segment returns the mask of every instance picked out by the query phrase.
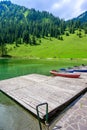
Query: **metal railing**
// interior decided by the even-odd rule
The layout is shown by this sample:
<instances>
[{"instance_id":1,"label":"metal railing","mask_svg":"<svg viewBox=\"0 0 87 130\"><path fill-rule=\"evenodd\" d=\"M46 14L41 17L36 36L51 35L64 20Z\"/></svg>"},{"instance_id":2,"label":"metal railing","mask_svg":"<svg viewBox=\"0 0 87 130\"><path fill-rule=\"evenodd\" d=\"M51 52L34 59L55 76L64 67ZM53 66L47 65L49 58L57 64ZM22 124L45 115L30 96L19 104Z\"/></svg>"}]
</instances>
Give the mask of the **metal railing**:
<instances>
[{"instance_id":1,"label":"metal railing","mask_svg":"<svg viewBox=\"0 0 87 130\"><path fill-rule=\"evenodd\" d=\"M38 120L39 124L40 130L42 130L41 119L40 120L39 107L45 105L46 105L46 115L45 120L45 124L48 128L48 103L42 103L38 105L37 104L36 108Z\"/></svg>"}]
</instances>

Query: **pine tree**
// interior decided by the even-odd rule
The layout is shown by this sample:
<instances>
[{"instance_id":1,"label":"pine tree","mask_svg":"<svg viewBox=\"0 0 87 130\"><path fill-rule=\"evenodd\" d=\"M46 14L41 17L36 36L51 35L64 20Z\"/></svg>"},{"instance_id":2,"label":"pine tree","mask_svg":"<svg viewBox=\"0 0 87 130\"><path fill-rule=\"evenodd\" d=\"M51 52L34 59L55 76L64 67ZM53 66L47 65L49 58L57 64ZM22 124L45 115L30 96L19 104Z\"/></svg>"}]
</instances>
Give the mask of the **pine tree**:
<instances>
[{"instance_id":1,"label":"pine tree","mask_svg":"<svg viewBox=\"0 0 87 130\"><path fill-rule=\"evenodd\" d=\"M32 37L32 44L35 45L36 45L36 39L34 35Z\"/></svg>"}]
</instances>

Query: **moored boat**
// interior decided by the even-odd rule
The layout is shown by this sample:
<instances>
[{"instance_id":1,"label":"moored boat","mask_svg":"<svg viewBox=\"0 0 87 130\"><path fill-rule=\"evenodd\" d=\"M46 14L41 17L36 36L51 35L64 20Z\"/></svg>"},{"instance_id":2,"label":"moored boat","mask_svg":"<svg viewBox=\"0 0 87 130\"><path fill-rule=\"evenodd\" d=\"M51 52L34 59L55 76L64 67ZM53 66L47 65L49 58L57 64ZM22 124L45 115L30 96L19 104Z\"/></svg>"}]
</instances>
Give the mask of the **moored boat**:
<instances>
[{"instance_id":1,"label":"moored boat","mask_svg":"<svg viewBox=\"0 0 87 130\"><path fill-rule=\"evenodd\" d=\"M60 69L60 71L64 72L73 73L75 71L72 69L62 69L64 68Z\"/></svg>"},{"instance_id":2,"label":"moored boat","mask_svg":"<svg viewBox=\"0 0 87 130\"><path fill-rule=\"evenodd\" d=\"M58 76L71 78L79 78L80 76L80 74L74 73L61 72L59 72L55 70L52 70L49 72L55 76Z\"/></svg>"},{"instance_id":3,"label":"moored boat","mask_svg":"<svg viewBox=\"0 0 87 130\"><path fill-rule=\"evenodd\" d=\"M87 66L84 67L80 66L79 67L75 66L72 68L61 68L60 71L65 72L73 73L74 72L83 72L87 73Z\"/></svg>"},{"instance_id":4,"label":"moored boat","mask_svg":"<svg viewBox=\"0 0 87 130\"><path fill-rule=\"evenodd\" d=\"M74 69L74 72L86 72L87 74L87 69Z\"/></svg>"}]
</instances>

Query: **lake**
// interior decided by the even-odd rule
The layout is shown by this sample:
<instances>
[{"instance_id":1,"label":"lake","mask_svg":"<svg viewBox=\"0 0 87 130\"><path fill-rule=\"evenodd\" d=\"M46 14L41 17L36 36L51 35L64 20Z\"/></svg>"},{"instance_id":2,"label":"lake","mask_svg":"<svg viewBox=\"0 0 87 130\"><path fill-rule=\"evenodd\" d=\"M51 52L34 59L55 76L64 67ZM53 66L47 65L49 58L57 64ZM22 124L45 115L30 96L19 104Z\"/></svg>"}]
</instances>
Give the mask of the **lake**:
<instances>
[{"instance_id":1,"label":"lake","mask_svg":"<svg viewBox=\"0 0 87 130\"><path fill-rule=\"evenodd\" d=\"M50 59L17 59L0 59L0 80L2 80L10 78L19 76L24 75L35 73L39 74L48 75L48 76L50 75L49 71L53 69L54 69L58 70L59 68L68 67L75 65L79 65L80 64L84 62L80 62L78 60L74 60L66 59L68 60L62 59L58 59L54 60ZM0 93L0 130L39 130L39 127L37 119L19 105L13 101L8 97L1 92ZM87 61L84 61L85 64ZM45 128L42 129L45 130Z\"/></svg>"},{"instance_id":2,"label":"lake","mask_svg":"<svg viewBox=\"0 0 87 130\"><path fill-rule=\"evenodd\" d=\"M50 75L49 71L53 69L54 69L58 70L59 68L68 67L75 65L80 65L82 63L87 63L87 60L85 60L83 61L82 59L78 60L62 59L44 59L46 60L42 59L0 59L0 80L1 80L13 77L24 75L35 73L40 74L46 75Z\"/></svg>"},{"instance_id":3,"label":"lake","mask_svg":"<svg viewBox=\"0 0 87 130\"><path fill-rule=\"evenodd\" d=\"M0 130L39 130L39 128L38 121L27 111L13 101L2 93L0 91Z\"/></svg>"}]
</instances>

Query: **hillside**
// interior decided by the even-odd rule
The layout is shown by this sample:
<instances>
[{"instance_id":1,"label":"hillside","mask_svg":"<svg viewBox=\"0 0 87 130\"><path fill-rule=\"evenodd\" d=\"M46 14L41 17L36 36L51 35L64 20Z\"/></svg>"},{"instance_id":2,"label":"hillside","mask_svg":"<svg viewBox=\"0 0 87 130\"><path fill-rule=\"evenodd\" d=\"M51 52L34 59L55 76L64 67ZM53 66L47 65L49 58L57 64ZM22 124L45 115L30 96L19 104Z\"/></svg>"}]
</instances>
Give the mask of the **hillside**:
<instances>
[{"instance_id":1,"label":"hillside","mask_svg":"<svg viewBox=\"0 0 87 130\"><path fill-rule=\"evenodd\" d=\"M22 6L16 5L17 4L12 4L11 1L1 1L0 4L0 43L4 44L6 43L10 43L10 44L15 42L16 44L21 43L19 44L23 43L32 44L36 45L36 38L53 37L60 39L61 39L60 36L64 34L67 29L67 33L74 33L76 29L82 28L84 27L80 27L78 20L80 17L84 16L84 22L86 19L86 15L79 16L76 21L78 22L68 22L68 25L64 20L54 16L48 12L44 11L40 12L41 11L37 11L34 9L28 9Z\"/></svg>"},{"instance_id":2,"label":"hillside","mask_svg":"<svg viewBox=\"0 0 87 130\"><path fill-rule=\"evenodd\" d=\"M32 45L37 45L37 38L46 37L56 37L56 38L61 35L64 34L65 28L65 24L64 20L58 18L53 16L53 15L48 12L44 11L40 12L41 11L37 11L34 9L28 9L22 6L21 6L14 4L13 4L9 1L1 1L0 4L0 42L1 56L6 55L7 51L5 46L7 45L5 44L11 44L15 43L17 47L19 43L20 44L24 44L24 43Z\"/></svg>"},{"instance_id":3,"label":"hillside","mask_svg":"<svg viewBox=\"0 0 87 130\"><path fill-rule=\"evenodd\" d=\"M22 6L16 5L17 4L12 4L11 1L1 1L0 4L0 20L5 21L7 20L8 21L21 22L19 23L27 22L25 23L32 21L38 21L43 22L44 19L44 22L49 23L49 21L53 23L54 23L53 19L54 21L54 18L56 23L59 22L59 18L54 17L53 15L48 12L44 11L43 12L37 11L34 9L28 9Z\"/></svg>"},{"instance_id":4,"label":"hillside","mask_svg":"<svg viewBox=\"0 0 87 130\"><path fill-rule=\"evenodd\" d=\"M80 21L82 23L86 23L87 21L87 11L86 11L77 17L72 20L76 20L74 21Z\"/></svg>"},{"instance_id":5,"label":"hillside","mask_svg":"<svg viewBox=\"0 0 87 130\"><path fill-rule=\"evenodd\" d=\"M10 43L15 41L15 37L17 41L17 39L22 37L24 41L24 42L28 42L29 40L29 38L26 38L30 36L27 34L34 35L37 37L41 37L39 36L45 37L43 36L48 36L48 34L53 35L54 37L53 30L56 34L57 33L59 32L54 30L58 30L56 28L56 26L61 26L61 22L62 22L62 26L64 26L63 24L63 20L59 20L61 19L55 17L51 14L48 12L44 11L40 12L41 11L37 11L34 9L28 9L22 6L21 6L14 4L13 4L9 1L1 1L0 4L0 31L1 29L0 35L0 37L2 32L3 36L4 37L0 38L0 39L4 39L5 42ZM9 36L10 34L10 38ZM28 40L25 40L26 39Z\"/></svg>"},{"instance_id":6,"label":"hillside","mask_svg":"<svg viewBox=\"0 0 87 130\"><path fill-rule=\"evenodd\" d=\"M0 56L5 56L8 54L12 56L19 57L39 57L43 58L50 57L55 57L53 58L59 57L78 57L78 54L79 53L79 56L84 57L87 55L83 56L82 55L86 53L85 52L82 54L86 46L85 42L87 31L87 25L86 27L87 22L86 21L85 25L83 21L83 25L78 21L80 20L74 20L76 21L71 20L67 22L64 21L64 20L54 16L48 12L44 11L41 12L34 9L28 9L22 6L21 6L14 4L13 4L9 1L1 1L0 4ZM74 55L74 51L75 47L77 52L78 51L80 50L78 48L80 45L83 49L80 56L79 51L78 53L76 52L75 56ZM83 44L77 44L78 42L83 42L84 40L84 46L83 48ZM69 49L69 53L71 51L72 54L67 53L67 49ZM72 35L73 36L73 39L69 41ZM76 37L75 40L74 42L74 37ZM81 18L81 17L82 16L78 17ZM86 19L85 16L84 19ZM70 44L68 43L72 43L72 44ZM73 43L77 43L75 44L73 44ZM77 30L77 34L76 32Z\"/></svg>"},{"instance_id":7,"label":"hillside","mask_svg":"<svg viewBox=\"0 0 87 130\"><path fill-rule=\"evenodd\" d=\"M14 43L13 45L8 45L7 47L9 51L8 54L14 57L18 57L21 58L19 57L23 58L21 57L30 58L87 58L87 35L84 35L84 31L82 34L82 38L79 38L77 35L77 31L75 34L71 34L71 35L66 37L66 35L63 35L63 37L64 41L63 39L62 41L55 38L51 38L51 41L50 38L44 38L46 39L41 38L41 45L33 46L28 45L24 44L18 46L20 47L16 47Z\"/></svg>"}]
</instances>

